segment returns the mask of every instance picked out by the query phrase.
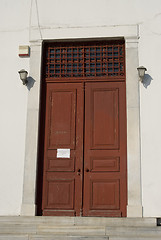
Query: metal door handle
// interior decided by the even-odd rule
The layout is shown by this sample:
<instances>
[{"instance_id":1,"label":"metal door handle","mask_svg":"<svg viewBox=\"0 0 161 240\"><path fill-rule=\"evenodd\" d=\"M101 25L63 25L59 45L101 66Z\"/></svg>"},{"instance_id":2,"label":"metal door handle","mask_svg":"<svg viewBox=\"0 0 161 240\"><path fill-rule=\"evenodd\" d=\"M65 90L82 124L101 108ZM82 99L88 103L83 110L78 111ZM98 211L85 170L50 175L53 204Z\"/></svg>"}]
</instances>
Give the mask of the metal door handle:
<instances>
[{"instance_id":1,"label":"metal door handle","mask_svg":"<svg viewBox=\"0 0 161 240\"><path fill-rule=\"evenodd\" d=\"M88 168L84 171L89 172L89 169Z\"/></svg>"},{"instance_id":2,"label":"metal door handle","mask_svg":"<svg viewBox=\"0 0 161 240\"><path fill-rule=\"evenodd\" d=\"M78 169L77 171L77 175L80 175L81 169Z\"/></svg>"}]
</instances>

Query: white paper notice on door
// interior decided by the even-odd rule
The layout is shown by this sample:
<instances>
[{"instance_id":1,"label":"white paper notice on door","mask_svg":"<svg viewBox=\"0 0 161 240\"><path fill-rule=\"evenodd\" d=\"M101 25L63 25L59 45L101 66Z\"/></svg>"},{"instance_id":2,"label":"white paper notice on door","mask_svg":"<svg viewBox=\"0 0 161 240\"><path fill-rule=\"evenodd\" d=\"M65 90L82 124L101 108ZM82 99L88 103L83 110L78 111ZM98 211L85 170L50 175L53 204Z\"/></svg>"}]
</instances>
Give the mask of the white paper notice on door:
<instances>
[{"instance_id":1,"label":"white paper notice on door","mask_svg":"<svg viewBox=\"0 0 161 240\"><path fill-rule=\"evenodd\" d=\"M70 158L70 149L57 149L57 158Z\"/></svg>"}]
</instances>

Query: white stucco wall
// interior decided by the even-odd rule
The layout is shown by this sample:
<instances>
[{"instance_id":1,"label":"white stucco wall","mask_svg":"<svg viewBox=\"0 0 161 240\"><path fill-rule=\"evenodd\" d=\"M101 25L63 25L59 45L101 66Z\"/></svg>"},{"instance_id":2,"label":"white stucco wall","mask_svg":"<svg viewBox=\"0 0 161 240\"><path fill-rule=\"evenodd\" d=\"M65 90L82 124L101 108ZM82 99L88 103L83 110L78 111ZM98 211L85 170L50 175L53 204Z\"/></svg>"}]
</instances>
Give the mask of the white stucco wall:
<instances>
[{"instance_id":1,"label":"white stucco wall","mask_svg":"<svg viewBox=\"0 0 161 240\"><path fill-rule=\"evenodd\" d=\"M0 3L0 65L0 81L1 85L0 90L0 142L0 194L0 215L18 215L20 212L20 206L21 206L23 178L24 164L25 139L26 121L26 114L27 94L28 90L24 87L20 81L18 71L23 68L29 69L29 59L20 59L18 56L18 48L20 44L29 44L29 35L28 31L29 21L29 1L9 1L1 0Z\"/></svg>"},{"instance_id":2,"label":"white stucco wall","mask_svg":"<svg viewBox=\"0 0 161 240\"><path fill-rule=\"evenodd\" d=\"M25 68L30 74L30 58L18 58L18 49L19 45L29 45L31 41L35 41L39 39L51 39L50 34L51 30L56 32L56 38L61 38L68 31L68 36L73 37L73 31L75 35L83 38L83 31L88 32L88 28L93 29L93 36L95 31L98 35L99 30L106 26L129 25L138 25L139 47L139 65L144 65L148 69L144 84L140 84L140 110L141 124L140 128L141 132L141 160L142 194L143 216L161 216L161 195L160 180L161 162L160 158L161 154L160 140L161 124L161 107L160 109L161 96L160 92L161 86L161 69L160 65L161 41L161 0L119 0L115 1L111 0L44 0L25 0L21 1L17 0L0 0L0 52L1 74L0 103L1 116L0 119L0 155L1 162L0 173L0 215L19 215L21 206L22 196L24 164L26 127L27 101L28 89L22 85L18 75L20 69ZM147 83L151 78L153 79L148 86Z\"/></svg>"},{"instance_id":3,"label":"white stucco wall","mask_svg":"<svg viewBox=\"0 0 161 240\"><path fill-rule=\"evenodd\" d=\"M139 56L139 61L140 65L145 65L148 69L144 84L140 84L141 102L141 144L142 174L143 196L144 216L161 216L161 190L160 186L161 156L161 143L160 139L161 125L161 106L160 108L161 96L160 92L161 86L161 69L160 65L161 63L160 59L161 47L161 11L160 14L149 15L151 16L145 22L140 25L140 33ZM159 5L158 8L159 11Z\"/></svg>"}]
</instances>

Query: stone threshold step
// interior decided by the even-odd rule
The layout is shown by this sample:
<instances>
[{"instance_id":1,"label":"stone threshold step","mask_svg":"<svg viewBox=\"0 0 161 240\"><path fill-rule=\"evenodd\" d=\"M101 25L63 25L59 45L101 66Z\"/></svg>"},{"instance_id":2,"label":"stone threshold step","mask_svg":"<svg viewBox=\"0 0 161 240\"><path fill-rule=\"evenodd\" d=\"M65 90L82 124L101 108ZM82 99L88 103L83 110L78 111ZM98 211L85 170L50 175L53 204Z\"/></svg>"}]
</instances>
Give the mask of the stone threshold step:
<instances>
[{"instance_id":1,"label":"stone threshold step","mask_svg":"<svg viewBox=\"0 0 161 240\"><path fill-rule=\"evenodd\" d=\"M29 240L29 236L27 235L19 235L9 234L1 235L0 233L0 240Z\"/></svg>"},{"instance_id":2,"label":"stone threshold step","mask_svg":"<svg viewBox=\"0 0 161 240\"><path fill-rule=\"evenodd\" d=\"M88 235L94 236L97 235L101 236L105 236L105 227L99 226L54 226L42 224L38 225L24 224L0 224L0 234L44 234L63 235L85 235L89 236Z\"/></svg>"},{"instance_id":3,"label":"stone threshold step","mask_svg":"<svg viewBox=\"0 0 161 240\"><path fill-rule=\"evenodd\" d=\"M159 237L151 237L153 238L149 237L133 237L129 236L131 237L109 237L109 240L161 240L161 238Z\"/></svg>"},{"instance_id":4,"label":"stone threshold step","mask_svg":"<svg viewBox=\"0 0 161 240\"><path fill-rule=\"evenodd\" d=\"M160 239L161 240L161 228L159 227L106 227L106 231L105 233L107 236L114 237L119 239L119 237L124 237L131 239L130 237L136 238L143 237L151 238L155 237L159 237Z\"/></svg>"},{"instance_id":5,"label":"stone threshold step","mask_svg":"<svg viewBox=\"0 0 161 240\"><path fill-rule=\"evenodd\" d=\"M18 235L0 235L0 240L109 240L109 237L105 236L104 237L96 236L89 237L87 236L60 236L46 235L48 236L44 235L20 235L22 236Z\"/></svg>"},{"instance_id":6,"label":"stone threshold step","mask_svg":"<svg viewBox=\"0 0 161 240\"><path fill-rule=\"evenodd\" d=\"M46 236L42 235L37 235L33 236L29 236L31 237L28 239L33 240L109 240L109 237L107 236L101 236L103 237L97 236L91 236L93 237L87 236L56 236L50 235L48 236L44 235Z\"/></svg>"},{"instance_id":7,"label":"stone threshold step","mask_svg":"<svg viewBox=\"0 0 161 240\"><path fill-rule=\"evenodd\" d=\"M8 234L15 234L38 235L36 234L43 235L64 236L99 236L104 237L102 236L125 237L156 237L160 237L161 240L161 228L159 227L120 227L116 226L116 227L94 226L59 226L40 224L41 225L21 224L0 224L0 233L1 235Z\"/></svg>"},{"instance_id":8,"label":"stone threshold step","mask_svg":"<svg viewBox=\"0 0 161 240\"><path fill-rule=\"evenodd\" d=\"M69 225L73 226L78 225L86 225L93 226L91 225L104 226L152 226L156 226L156 218L114 218L94 217L50 217L38 216L34 217L12 216L6 217L8 216L0 216L0 225L1 223L10 224L33 224L38 225L42 223L45 224L56 225Z\"/></svg>"},{"instance_id":9,"label":"stone threshold step","mask_svg":"<svg viewBox=\"0 0 161 240\"><path fill-rule=\"evenodd\" d=\"M106 236L102 237L98 236L91 236L93 237L87 236L62 236L44 235L15 235L11 234L9 235L0 235L0 240L160 240L161 238L155 237L131 237L133 236L125 237L110 237Z\"/></svg>"}]
</instances>

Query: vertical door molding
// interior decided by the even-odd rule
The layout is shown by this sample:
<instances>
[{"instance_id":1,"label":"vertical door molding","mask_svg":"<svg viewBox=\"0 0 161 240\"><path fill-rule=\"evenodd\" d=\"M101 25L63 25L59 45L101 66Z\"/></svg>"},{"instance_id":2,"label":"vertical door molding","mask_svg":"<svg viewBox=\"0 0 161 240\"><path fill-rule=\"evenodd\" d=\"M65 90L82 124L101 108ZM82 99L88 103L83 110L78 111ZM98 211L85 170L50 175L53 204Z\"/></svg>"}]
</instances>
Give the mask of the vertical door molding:
<instances>
[{"instance_id":1,"label":"vertical door molding","mask_svg":"<svg viewBox=\"0 0 161 240\"><path fill-rule=\"evenodd\" d=\"M140 150L141 152L140 137L140 106L139 85L138 74L136 70L139 64L138 61L138 37L134 38L125 38L126 50L126 93L127 115L127 162L128 196L127 217L142 217L142 206L141 185L141 157Z\"/></svg>"},{"instance_id":2,"label":"vertical door molding","mask_svg":"<svg viewBox=\"0 0 161 240\"><path fill-rule=\"evenodd\" d=\"M35 201L36 183L37 161L38 136L39 109L40 86L41 64L41 42L40 41L32 43L31 47L30 66L30 70L29 74L31 77L29 83L30 88L30 82L33 86L28 93L27 117L26 133L25 154L24 172L23 187L23 193L21 211L21 215L28 216L34 216L36 211Z\"/></svg>"}]
</instances>

